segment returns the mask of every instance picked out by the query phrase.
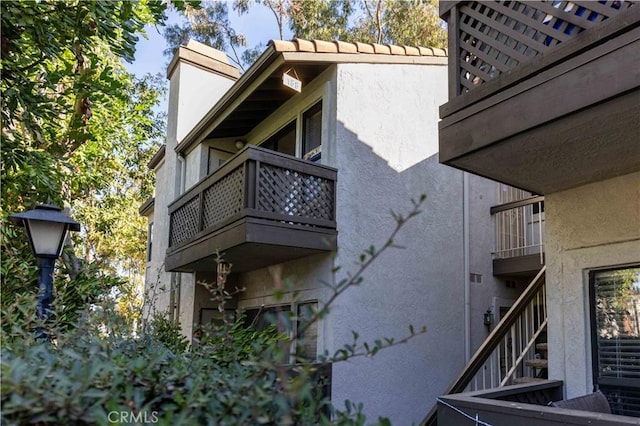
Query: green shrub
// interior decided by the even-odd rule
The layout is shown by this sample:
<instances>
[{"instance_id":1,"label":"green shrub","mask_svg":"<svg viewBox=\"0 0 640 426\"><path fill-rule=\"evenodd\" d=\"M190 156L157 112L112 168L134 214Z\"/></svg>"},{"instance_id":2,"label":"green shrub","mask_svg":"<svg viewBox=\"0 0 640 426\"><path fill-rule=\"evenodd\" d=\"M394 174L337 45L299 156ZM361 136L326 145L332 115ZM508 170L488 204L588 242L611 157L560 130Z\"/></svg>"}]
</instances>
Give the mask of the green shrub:
<instances>
[{"instance_id":1,"label":"green shrub","mask_svg":"<svg viewBox=\"0 0 640 426\"><path fill-rule=\"evenodd\" d=\"M235 327L236 354L232 354L219 343L225 336L217 335L183 352L172 350L157 338L149 334L136 339L117 336L94 335L89 322L57 338L54 344L32 341L22 347L6 346L2 353L2 424L72 424L76 423L105 424L124 413L137 419L142 415L158 424L204 424L227 425L250 424L329 424L328 401L316 392L310 379L314 369L300 366L291 375L290 368L274 363L272 350L277 350L277 332L272 328L259 332ZM363 415L349 412L337 414L335 424L363 424Z\"/></svg>"},{"instance_id":2,"label":"green shrub","mask_svg":"<svg viewBox=\"0 0 640 426\"><path fill-rule=\"evenodd\" d=\"M100 298L80 312L76 310L74 327L68 327L70 317L59 323L38 324L29 313L36 311L33 295L15 297L10 305L2 305L1 401L2 408L0 421L4 425L38 424L43 425L139 423L153 423L163 425L252 425L257 424L280 425L365 425L361 405L346 401L344 410L335 409L318 382L320 375L317 365L305 364L284 365L295 342L272 326L260 331L245 327L242 316L230 324L225 320L205 332L202 338L189 347L178 326L160 313L150 320L146 331L135 337L110 298ZM326 315L332 302L351 286L360 285L363 271L387 248L394 247L393 238L408 218L417 214L419 203L414 203L414 209L406 218L396 215L397 227L380 251L371 246L362 254L357 271L335 282L328 303L304 314L304 318L290 317L286 321L300 321L301 330ZM336 362L358 356L373 356L380 350L406 341L425 330L415 332L411 326L409 336L399 340L385 339L360 343L354 331L352 341L332 355L325 354L320 357L324 362ZM222 311L229 296L224 291L224 280L209 286L213 300L218 302ZM34 329L47 325L52 342L36 341ZM388 419L378 419L380 425L389 425ZM89 288L104 284L87 282Z\"/></svg>"}]
</instances>

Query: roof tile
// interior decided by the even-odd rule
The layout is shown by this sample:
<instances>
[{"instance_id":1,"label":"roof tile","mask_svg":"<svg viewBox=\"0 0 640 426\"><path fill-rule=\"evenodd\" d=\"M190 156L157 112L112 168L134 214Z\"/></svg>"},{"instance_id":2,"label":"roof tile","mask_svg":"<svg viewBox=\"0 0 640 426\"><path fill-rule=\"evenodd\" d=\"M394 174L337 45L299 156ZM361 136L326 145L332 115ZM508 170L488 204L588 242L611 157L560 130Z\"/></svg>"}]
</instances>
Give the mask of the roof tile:
<instances>
[{"instance_id":1,"label":"roof tile","mask_svg":"<svg viewBox=\"0 0 640 426\"><path fill-rule=\"evenodd\" d=\"M271 40L272 43L276 51L283 52L289 52L296 51L298 50L297 46L294 42L290 41L280 40Z\"/></svg>"},{"instance_id":2,"label":"roof tile","mask_svg":"<svg viewBox=\"0 0 640 426\"><path fill-rule=\"evenodd\" d=\"M447 49L437 48L432 48L433 51L435 56L448 56L448 52Z\"/></svg>"},{"instance_id":3,"label":"roof tile","mask_svg":"<svg viewBox=\"0 0 640 426\"><path fill-rule=\"evenodd\" d=\"M432 48L420 47L418 47L421 56L434 56L434 52Z\"/></svg>"},{"instance_id":4,"label":"roof tile","mask_svg":"<svg viewBox=\"0 0 640 426\"><path fill-rule=\"evenodd\" d=\"M388 45L388 46L392 55L406 55L405 49L403 47L395 45L390 45L392 44Z\"/></svg>"},{"instance_id":5,"label":"roof tile","mask_svg":"<svg viewBox=\"0 0 640 426\"><path fill-rule=\"evenodd\" d=\"M318 40L313 40L313 42L315 46L315 51L318 53L336 53L337 51L337 47L333 42Z\"/></svg>"},{"instance_id":6,"label":"roof tile","mask_svg":"<svg viewBox=\"0 0 640 426\"><path fill-rule=\"evenodd\" d=\"M344 42L342 41L337 40L333 42L336 44L338 52L341 53L356 53L359 51L356 45L357 44Z\"/></svg>"},{"instance_id":7,"label":"roof tile","mask_svg":"<svg viewBox=\"0 0 640 426\"><path fill-rule=\"evenodd\" d=\"M360 53L364 53L371 54L375 53L372 45L364 43L356 42L357 51Z\"/></svg>"},{"instance_id":8,"label":"roof tile","mask_svg":"<svg viewBox=\"0 0 640 426\"><path fill-rule=\"evenodd\" d=\"M305 52L315 52L315 47L313 42L307 40L296 38L295 37L294 41L298 46L298 51Z\"/></svg>"},{"instance_id":9,"label":"roof tile","mask_svg":"<svg viewBox=\"0 0 640 426\"><path fill-rule=\"evenodd\" d=\"M388 45L384 45L373 43L372 45L375 53L378 54L391 54L391 50L389 46Z\"/></svg>"},{"instance_id":10,"label":"roof tile","mask_svg":"<svg viewBox=\"0 0 640 426\"><path fill-rule=\"evenodd\" d=\"M387 45L372 43L363 43L359 42L351 43L337 40L335 41L313 40L313 41L297 38L295 38L291 41L275 40L271 40L271 44L277 52L300 52L323 53L367 54L391 55L402 56L429 56L446 57L448 54L447 49L407 46L401 46L389 44Z\"/></svg>"},{"instance_id":11,"label":"roof tile","mask_svg":"<svg viewBox=\"0 0 640 426\"><path fill-rule=\"evenodd\" d=\"M411 46L404 46L406 56L420 56L420 52L418 48Z\"/></svg>"}]
</instances>

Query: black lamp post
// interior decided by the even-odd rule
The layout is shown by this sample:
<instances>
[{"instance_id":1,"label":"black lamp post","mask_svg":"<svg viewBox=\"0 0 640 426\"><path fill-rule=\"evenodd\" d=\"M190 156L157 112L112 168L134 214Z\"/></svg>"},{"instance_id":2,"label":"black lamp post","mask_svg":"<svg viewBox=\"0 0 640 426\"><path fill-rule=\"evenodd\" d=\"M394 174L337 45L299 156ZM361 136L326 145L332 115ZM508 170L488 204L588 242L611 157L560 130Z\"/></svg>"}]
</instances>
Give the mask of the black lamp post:
<instances>
[{"instance_id":1,"label":"black lamp post","mask_svg":"<svg viewBox=\"0 0 640 426\"><path fill-rule=\"evenodd\" d=\"M80 231L80 225L76 222L61 212L61 208L51 204L37 205L36 208L25 212L11 215L10 220L16 225L25 227L27 232L30 245L38 261L39 277L38 283L39 287L37 314L38 318L46 321L50 314L50 309L53 298L53 272L56 260L61 254L65 239L68 231ZM39 337L46 337L39 333Z\"/></svg>"}]
</instances>

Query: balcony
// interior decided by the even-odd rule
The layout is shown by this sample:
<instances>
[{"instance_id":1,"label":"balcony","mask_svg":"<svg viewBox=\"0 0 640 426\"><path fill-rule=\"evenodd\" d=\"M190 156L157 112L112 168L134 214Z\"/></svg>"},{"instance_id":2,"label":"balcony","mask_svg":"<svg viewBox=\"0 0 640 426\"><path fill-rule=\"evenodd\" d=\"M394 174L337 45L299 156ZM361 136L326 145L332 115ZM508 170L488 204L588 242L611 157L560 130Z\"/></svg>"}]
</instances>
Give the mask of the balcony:
<instances>
[{"instance_id":1,"label":"balcony","mask_svg":"<svg viewBox=\"0 0 640 426\"><path fill-rule=\"evenodd\" d=\"M577 409L559 408L547 406L549 402L562 400L563 391L563 381L545 380L530 384L507 386L501 388L443 396L438 399L437 424L441 426L468 424L474 424L509 425L534 425L538 426L573 425L604 425L609 426L638 425L638 418L600 412L585 411Z\"/></svg>"},{"instance_id":2,"label":"balcony","mask_svg":"<svg viewBox=\"0 0 640 426\"><path fill-rule=\"evenodd\" d=\"M213 173L202 180L169 206L170 222L169 247L166 254L165 267L167 271L191 272L212 270L218 252L222 254L225 261L231 263L233 272L243 272L315 254L332 251L336 249L335 195L337 170L332 168L254 146L247 146Z\"/></svg>"},{"instance_id":3,"label":"balcony","mask_svg":"<svg viewBox=\"0 0 640 426\"><path fill-rule=\"evenodd\" d=\"M441 16L448 22L450 59L449 74L450 100L440 109L440 162L539 194L546 194L640 170L640 153L637 120L640 113L640 6L634 1L441 1Z\"/></svg>"},{"instance_id":4,"label":"balcony","mask_svg":"<svg viewBox=\"0 0 640 426\"><path fill-rule=\"evenodd\" d=\"M544 263L545 220L544 205L544 197L536 196L521 200L498 205L491 208L491 212L495 226L495 250L493 254L493 274L497 276L524 276L534 274L541 269Z\"/></svg>"}]
</instances>

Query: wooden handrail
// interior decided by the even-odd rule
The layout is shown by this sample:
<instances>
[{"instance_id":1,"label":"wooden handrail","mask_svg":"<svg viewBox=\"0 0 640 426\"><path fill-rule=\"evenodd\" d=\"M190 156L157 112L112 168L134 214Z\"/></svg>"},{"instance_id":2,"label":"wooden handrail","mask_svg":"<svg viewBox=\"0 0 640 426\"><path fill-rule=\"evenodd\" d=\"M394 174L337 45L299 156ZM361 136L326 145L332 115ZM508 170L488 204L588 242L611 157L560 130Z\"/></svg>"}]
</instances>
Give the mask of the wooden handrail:
<instances>
[{"instance_id":1,"label":"wooden handrail","mask_svg":"<svg viewBox=\"0 0 640 426\"><path fill-rule=\"evenodd\" d=\"M504 211L510 210L521 207L533 204L544 202L544 196L534 196L525 199L506 203L501 204L490 207L490 212L492 215L499 212Z\"/></svg>"},{"instance_id":2,"label":"wooden handrail","mask_svg":"<svg viewBox=\"0 0 640 426\"><path fill-rule=\"evenodd\" d=\"M456 378L442 395L462 393L498 346L536 295L545 282L545 278L546 266L543 266L525 290L516 301L512 307L501 321L497 325L484 342L478 349ZM432 426L437 424L437 406L434 405L420 425Z\"/></svg>"}]
</instances>

